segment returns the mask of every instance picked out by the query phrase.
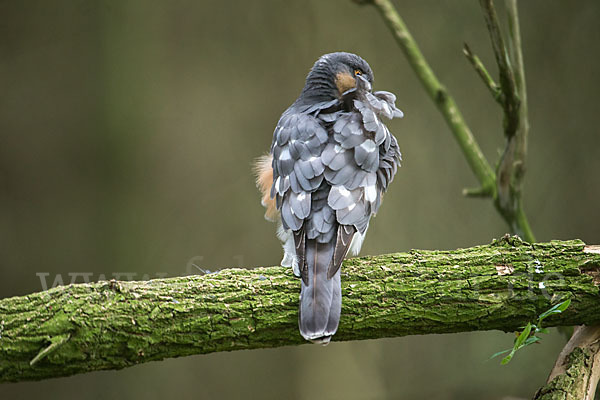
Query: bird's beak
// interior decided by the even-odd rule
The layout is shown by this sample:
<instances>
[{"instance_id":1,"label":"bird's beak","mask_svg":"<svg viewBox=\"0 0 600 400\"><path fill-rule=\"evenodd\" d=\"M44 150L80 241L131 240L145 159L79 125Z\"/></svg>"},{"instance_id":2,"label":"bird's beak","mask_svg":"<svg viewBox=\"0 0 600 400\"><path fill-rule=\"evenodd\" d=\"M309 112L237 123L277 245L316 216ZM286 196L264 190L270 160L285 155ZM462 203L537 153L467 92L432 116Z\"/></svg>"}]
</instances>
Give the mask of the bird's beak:
<instances>
[{"instance_id":1,"label":"bird's beak","mask_svg":"<svg viewBox=\"0 0 600 400\"><path fill-rule=\"evenodd\" d=\"M356 87L358 90L370 92L372 91L372 87L371 83L362 75L358 75L356 79Z\"/></svg>"}]
</instances>

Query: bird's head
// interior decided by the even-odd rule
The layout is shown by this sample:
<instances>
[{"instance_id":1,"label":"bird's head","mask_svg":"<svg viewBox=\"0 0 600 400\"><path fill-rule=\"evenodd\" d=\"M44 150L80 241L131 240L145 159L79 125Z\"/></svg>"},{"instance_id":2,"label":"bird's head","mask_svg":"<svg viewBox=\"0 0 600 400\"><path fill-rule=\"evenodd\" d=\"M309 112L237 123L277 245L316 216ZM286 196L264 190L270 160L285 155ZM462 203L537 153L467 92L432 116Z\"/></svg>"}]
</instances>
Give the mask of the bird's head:
<instances>
[{"instance_id":1,"label":"bird's head","mask_svg":"<svg viewBox=\"0 0 600 400\"><path fill-rule=\"evenodd\" d=\"M368 63L363 59L355 54L343 52L338 52L323 55L317 60L306 78L306 83L300 98L311 101L325 101L340 98L344 92L354 88L370 91L373 80L373 73Z\"/></svg>"}]
</instances>

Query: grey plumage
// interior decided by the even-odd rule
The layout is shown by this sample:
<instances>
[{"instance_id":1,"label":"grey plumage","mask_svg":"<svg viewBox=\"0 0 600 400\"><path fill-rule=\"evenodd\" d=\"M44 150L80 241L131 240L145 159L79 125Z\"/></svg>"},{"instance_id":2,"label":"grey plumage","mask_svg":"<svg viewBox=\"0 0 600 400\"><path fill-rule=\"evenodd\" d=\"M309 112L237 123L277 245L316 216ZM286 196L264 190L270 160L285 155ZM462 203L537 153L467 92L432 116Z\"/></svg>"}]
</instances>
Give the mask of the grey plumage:
<instances>
[{"instance_id":1,"label":"grey plumage","mask_svg":"<svg viewBox=\"0 0 600 400\"><path fill-rule=\"evenodd\" d=\"M328 279L328 273L335 247L335 242L321 243L314 239L306 241L306 258L312 262L311 267L306 269L306 279L302 280L299 315L299 325L300 331L305 339L327 343L337 330L341 308L341 293L340 270Z\"/></svg>"},{"instance_id":2,"label":"grey plumage","mask_svg":"<svg viewBox=\"0 0 600 400\"><path fill-rule=\"evenodd\" d=\"M308 75L306 85L297 101L283 113L274 132L271 150L273 157L273 184L271 191L281 215L281 222L284 230L292 233L295 255L302 279L300 301L299 324L301 335L308 340L326 343L337 330L341 309L340 267L357 233L363 237L368 227L370 218L379 208L382 196L393 179L400 161L400 153L396 139L390 134L380 117L393 118L402 116L402 112L395 107L395 95L388 92L371 92L372 72L367 63L358 56L347 53L333 53L320 58ZM346 74L352 78L353 87L345 89L339 74Z\"/></svg>"}]
</instances>

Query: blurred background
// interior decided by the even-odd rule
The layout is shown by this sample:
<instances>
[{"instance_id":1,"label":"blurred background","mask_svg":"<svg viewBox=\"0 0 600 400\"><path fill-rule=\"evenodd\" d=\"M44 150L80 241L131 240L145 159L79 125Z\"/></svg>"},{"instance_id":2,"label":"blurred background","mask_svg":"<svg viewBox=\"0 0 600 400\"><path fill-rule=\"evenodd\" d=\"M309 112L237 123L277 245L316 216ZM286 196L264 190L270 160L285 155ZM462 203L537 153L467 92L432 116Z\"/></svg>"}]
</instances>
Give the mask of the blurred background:
<instances>
[{"instance_id":1,"label":"blurred background","mask_svg":"<svg viewBox=\"0 0 600 400\"><path fill-rule=\"evenodd\" d=\"M447 127L424 91L374 8L358 6L349 1L99 1L1 1L0 7L0 298L34 292L56 284L104 279L147 279L195 272L192 263L212 270L225 267L276 265L282 256L273 225L265 221L250 169L253 159L268 150L277 118L298 95L310 66L323 53L341 50L356 52L369 62L375 74L375 89L393 91L406 118L388 123L400 144L404 161L363 246L363 255L418 249L450 249L486 243L508 231L489 200L464 199L460 191L477 183ZM66 378L0 386L0 398L44 397L50 399L155 398L374 399L475 399L530 398L548 374L564 341L556 332L518 354L508 366L500 366L498 360L487 361L490 355L511 345L513 336L498 331L390 339L214 354L151 363L119 371L98 372ZM598 100L600 47L600 2L589 0L572 4L563 1L531 0L519 4L528 90L531 131L524 203L538 241L579 238L589 243L600 243L600 146ZM494 164L503 145L500 110L461 53L466 41L495 75L496 70L485 25L477 2L396 1L401 13L436 73L454 96L490 162Z\"/></svg>"}]
</instances>

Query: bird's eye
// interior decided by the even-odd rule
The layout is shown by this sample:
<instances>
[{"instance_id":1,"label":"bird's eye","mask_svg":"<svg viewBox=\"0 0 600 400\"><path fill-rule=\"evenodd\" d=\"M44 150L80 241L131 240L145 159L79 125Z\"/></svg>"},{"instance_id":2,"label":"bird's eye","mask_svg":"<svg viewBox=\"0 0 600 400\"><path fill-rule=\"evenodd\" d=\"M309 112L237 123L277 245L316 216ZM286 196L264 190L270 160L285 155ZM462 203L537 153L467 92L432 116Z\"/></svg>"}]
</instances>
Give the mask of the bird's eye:
<instances>
[{"instance_id":1,"label":"bird's eye","mask_svg":"<svg viewBox=\"0 0 600 400\"><path fill-rule=\"evenodd\" d=\"M358 76L362 75L362 71L359 69L355 69L354 71L354 75L357 76Z\"/></svg>"}]
</instances>

